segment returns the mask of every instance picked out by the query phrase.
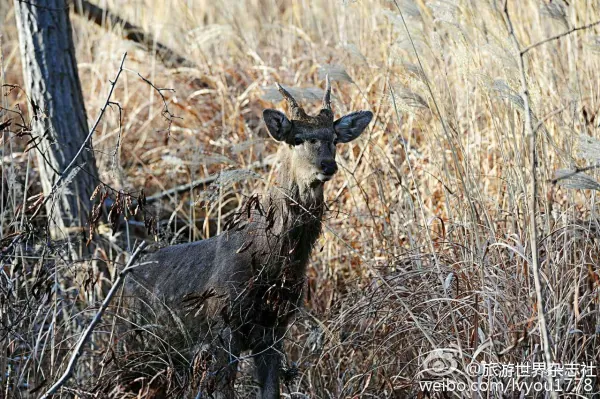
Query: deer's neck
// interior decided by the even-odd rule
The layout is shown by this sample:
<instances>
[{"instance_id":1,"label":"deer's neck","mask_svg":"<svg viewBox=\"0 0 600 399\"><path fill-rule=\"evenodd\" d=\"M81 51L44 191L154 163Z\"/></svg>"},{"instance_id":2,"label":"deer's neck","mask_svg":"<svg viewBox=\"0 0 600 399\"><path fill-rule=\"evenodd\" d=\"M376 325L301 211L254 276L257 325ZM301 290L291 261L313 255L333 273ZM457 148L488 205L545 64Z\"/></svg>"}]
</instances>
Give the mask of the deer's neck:
<instances>
[{"instance_id":1,"label":"deer's neck","mask_svg":"<svg viewBox=\"0 0 600 399\"><path fill-rule=\"evenodd\" d=\"M292 168L284 164L281 169L277 177L275 186L271 188L271 196L282 200L286 200L292 205L299 208L300 213L310 213L320 221L324 207L324 198L323 183L312 183L300 180L293 172Z\"/></svg>"},{"instance_id":2,"label":"deer's neck","mask_svg":"<svg viewBox=\"0 0 600 399\"><path fill-rule=\"evenodd\" d=\"M276 221L273 229L276 234L280 256L286 258L282 265L282 272L291 274L297 278L304 278L307 264L314 246L321 233L324 208L323 184L311 186L298 181L284 166L278 176L276 185L271 188L269 197L271 205L275 208Z\"/></svg>"}]
</instances>

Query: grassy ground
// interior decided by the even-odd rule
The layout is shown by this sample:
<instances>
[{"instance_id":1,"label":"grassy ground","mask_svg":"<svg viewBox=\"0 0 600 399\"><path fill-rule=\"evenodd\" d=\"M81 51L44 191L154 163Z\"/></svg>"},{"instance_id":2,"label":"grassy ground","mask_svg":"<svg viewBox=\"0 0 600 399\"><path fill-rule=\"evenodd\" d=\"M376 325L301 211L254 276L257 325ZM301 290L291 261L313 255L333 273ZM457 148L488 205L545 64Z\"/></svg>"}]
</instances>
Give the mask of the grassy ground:
<instances>
[{"instance_id":1,"label":"grassy ground","mask_svg":"<svg viewBox=\"0 0 600 399\"><path fill-rule=\"evenodd\" d=\"M531 237L531 146L526 127L518 53L509 34L502 1L267 0L127 1L108 0L103 3L197 64L197 68L167 69L147 52L77 16L72 16L79 68L89 119L95 118L124 52L128 52L126 68L113 99L122 105L122 125L117 110L107 113L93 142L102 180L114 188L151 195L221 171L256 167L277 151L260 120L262 108L284 106L271 101L275 81L297 89L309 111L320 105L310 97L322 87L325 71L334 79L334 110L338 116L351 110L370 109L376 116L368 132L339 153L340 172L327 186L328 212L325 231L309 266L306 310L289 335L287 363L298 375L285 384L284 393L292 397L337 398L372 397L424 397L417 381L439 379L448 364L458 370L447 373L456 381L477 381L465 373L471 361L510 364L543 361L533 270ZM571 191L552 182L556 169L588 166L595 154L593 145L579 145L580 135L596 136L598 123L600 37L596 26L539 46L525 54L530 113L537 132L538 165L535 222L544 307L552 359L561 365L596 362L600 355L600 278L596 198L592 190ZM27 396L27 391L55 380L65 367L70 349L94 314L116 269L137 237L136 225L113 234L103 225L97 231L95 261L71 264L33 238L2 258L2 315L3 391L6 396ZM150 203L159 220L175 220L161 239L196 240L216 233L243 196L264 188L271 179L271 168L255 168L265 179L233 179L217 188L216 198L197 191L185 192ZM600 8L595 1L508 1L511 21L522 47L600 19ZM24 151L25 141L5 133L3 144L3 177L2 248L26 221L22 200L40 192L33 154ZM68 389L82 396L99 390L107 376L103 346L111 332L109 321L94 336ZM11 3L0 3L3 83L22 84L17 37ZM4 89L3 107L27 107L22 92ZM245 367L238 387L241 397L253 389ZM162 88L169 114L158 92L138 77L138 73ZM594 378L591 390L598 394L600 386ZM186 383L170 375L173 385Z\"/></svg>"}]
</instances>

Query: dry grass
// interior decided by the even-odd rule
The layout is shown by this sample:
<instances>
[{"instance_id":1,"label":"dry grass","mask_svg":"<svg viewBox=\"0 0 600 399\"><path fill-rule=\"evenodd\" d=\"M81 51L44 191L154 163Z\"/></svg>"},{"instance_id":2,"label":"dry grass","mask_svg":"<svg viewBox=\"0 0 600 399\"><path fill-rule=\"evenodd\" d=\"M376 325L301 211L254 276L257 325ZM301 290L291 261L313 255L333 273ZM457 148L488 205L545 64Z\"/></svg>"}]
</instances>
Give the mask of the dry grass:
<instances>
[{"instance_id":1,"label":"dry grass","mask_svg":"<svg viewBox=\"0 0 600 399\"><path fill-rule=\"evenodd\" d=\"M168 70L142 50L73 15L79 69L89 118L95 117L124 51L129 51L127 69L113 98L123 107L122 127L116 111L105 116L94 142L101 179L116 189L152 194L222 171L251 167L277 150L260 121L261 109L280 105L268 101L275 80L296 88L309 100L321 85L324 70L334 78L335 114L367 108L377 115L369 132L339 153L340 173L326 188L330 207L325 232L310 263L306 309L288 336L288 366L299 375L287 382L283 392L292 397L337 398L372 397L419 397L418 380L428 378L423 362L435 348L450 348L460 371L472 361L511 363L542 360L531 269L527 211L530 153L525 135L517 58L504 23L501 1L398 1L411 36L407 33L393 1L296 0L108 1L107 5L197 63L198 69ZM537 224L547 324L556 363L596 363L600 355L600 269L596 198L593 191L570 191L551 183L555 169L587 165L576 152L579 135L598 135L600 40L595 27L540 46L527 54L528 76L534 122L542 122L537 144L540 156ZM24 230L23 199L40 192L35 163L19 138L4 135L2 181L15 182L3 188L1 303L2 384L5 396L27 396L29 390L58 378L72 346L93 315L138 229L134 224L112 236L99 228L95 261L73 264L63 259L60 245L46 245L42 237L28 236L11 246L11 233ZM161 237L176 241L197 240L217 232L245 195L265 187L263 179L233 179L206 202L200 191L187 192L153 203L159 220L174 220ZM568 2L509 1L517 36L524 46L600 18L600 7L592 0ZM112 329L110 321L98 328L65 395L98 392L118 379L103 361L111 356L103 349ZM22 78L12 8L4 2L0 6L4 83L20 84ZM165 93L169 111L176 116L170 128L159 93L137 76L138 72L159 87L175 89ZM156 368L176 387L186 385L185 377L173 375L167 361ZM25 106L24 94L16 90L1 99L5 107ZM238 387L241 397L253 389L245 367ZM258 168L259 174L271 178L270 171ZM456 373L454 379L473 380ZM592 392L600 392L597 380Z\"/></svg>"}]
</instances>

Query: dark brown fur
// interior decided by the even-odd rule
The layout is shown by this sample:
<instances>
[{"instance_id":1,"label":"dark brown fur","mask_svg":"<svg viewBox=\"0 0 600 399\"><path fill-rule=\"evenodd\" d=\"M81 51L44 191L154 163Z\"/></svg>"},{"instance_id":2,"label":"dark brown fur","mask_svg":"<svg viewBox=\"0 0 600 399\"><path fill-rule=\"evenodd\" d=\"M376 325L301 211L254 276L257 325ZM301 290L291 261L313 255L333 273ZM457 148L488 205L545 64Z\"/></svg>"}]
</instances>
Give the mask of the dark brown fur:
<instances>
[{"instance_id":1,"label":"dark brown fur","mask_svg":"<svg viewBox=\"0 0 600 399\"><path fill-rule=\"evenodd\" d=\"M346 142L356 138L371 120L371 112L353 113L335 122L328 103L317 117L310 117L288 97L294 118L290 120L278 111L266 110L264 116L270 133L277 140L287 144L281 156L282 165L277 183L262 200L256 196L251 197L221 235L206 240L164 248L151 255L148 260L154 262L133 272L126 286L126 294L135 299L147 323L164 326L153 330L154 336L169 344L186 358L208 353L213 360L202 388L214 397L233 398L233 385L241 351L252 351L262 398L278 398L282 348L282 341L293 315L302 304L305 275L311 251L321 232L321 221L324 210L323 185L335 171L335 141Z\"/></svg>"}]
</instances>

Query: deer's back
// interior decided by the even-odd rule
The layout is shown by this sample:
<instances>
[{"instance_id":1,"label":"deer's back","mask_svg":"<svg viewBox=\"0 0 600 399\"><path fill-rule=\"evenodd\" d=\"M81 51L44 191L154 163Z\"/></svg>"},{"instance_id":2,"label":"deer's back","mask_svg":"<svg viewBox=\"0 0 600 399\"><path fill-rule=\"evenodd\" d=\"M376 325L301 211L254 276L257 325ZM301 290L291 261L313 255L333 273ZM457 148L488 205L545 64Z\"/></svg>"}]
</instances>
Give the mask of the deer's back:
<instances>
[{"instance_id":1,"label":"deer's back","mask_svg":"<svg viewBox=\"0 0 600 399\"><path fill-rule=\"evenodd\" d=\"M201 294L208 289L219 291L227 290L249 278L250 270L249 261L243 253L237 253L238 248L243 244L243 237L237 233L227 233L205 240L162 248L146 258L141 266L132 272L127 285L127 292L132 295L150 299L154 302L158 300L170 306L176 307L187 296L194 294Z\"/></svg>"}]
</instances>

